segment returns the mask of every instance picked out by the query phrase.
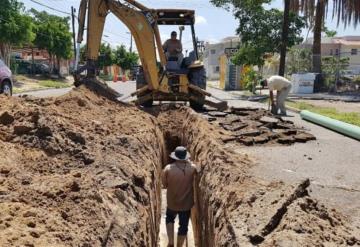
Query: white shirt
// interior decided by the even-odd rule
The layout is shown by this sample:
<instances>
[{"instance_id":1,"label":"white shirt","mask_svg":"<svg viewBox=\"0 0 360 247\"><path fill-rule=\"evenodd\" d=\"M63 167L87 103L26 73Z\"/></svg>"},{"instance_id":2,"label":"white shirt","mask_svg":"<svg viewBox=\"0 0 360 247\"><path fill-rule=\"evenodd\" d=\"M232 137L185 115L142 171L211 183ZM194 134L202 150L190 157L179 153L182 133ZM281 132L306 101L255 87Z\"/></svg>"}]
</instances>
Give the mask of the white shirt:
<instances>
[{"instance_id":1,"label":"white shirt","mask_svg":"<svg viewBox=\"0 0 360 247\"><path fill-rule=\"evenodd\" d=\"M268 86L269 90L274 90L281 91L281 90L286 88L291 85L291 82L285 78L281 76L271 76L268 80Z\"/></svg>"}]
</instances>

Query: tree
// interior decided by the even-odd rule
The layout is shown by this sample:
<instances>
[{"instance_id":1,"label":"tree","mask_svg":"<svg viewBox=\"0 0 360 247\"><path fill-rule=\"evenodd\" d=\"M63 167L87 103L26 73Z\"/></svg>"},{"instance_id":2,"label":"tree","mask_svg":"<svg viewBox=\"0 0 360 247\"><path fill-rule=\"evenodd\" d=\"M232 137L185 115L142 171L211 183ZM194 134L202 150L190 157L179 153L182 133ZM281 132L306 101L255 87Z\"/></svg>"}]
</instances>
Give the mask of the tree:
<instances>
[{"instance_id":1,"label":"tree","mask_svg":"<svg viewBox=\"0 0 360 247\"><path fill-rule=\"evenodd\" d=\"M262 66L264 63L264 56L270 53L280 52L282 41L283 11L275 9L266 10L263 6L264 3L269 3L269 0L245 0L241 1L233 0L212 0L212 3L216 6L227 8L230 6L234 6L234 15L239 21L239 25L237 32L241 38L241 46L238 53L234 56L233 61L235 64L242 65L255 65ZM289 13L289 33L287 41L287 47L290 47L301 42L301 30L305 23L303 19L293 13Z\"/></svg>"},{"instance_id":2,"label":"tree","mask_svg":"<svg viewBox=\"0 0 360 247\"><path fill-rule=\"evenodd\" d=\"M245 12L244 15L236 14L240 23L237 33L240 35L242 43L242 48L240 48L237 58L247 58L245 59L239 59L235 64L242 64L263 66L264 62L264 56L267 54L280 53L282 41L282 19L283 13L276 9L266 10L260 7L250 18ZM301 42L302 41L301 34L301 28L305 25L301 18L293 14L290 14L289 19L289 30L286 47L291 47Z\"/></svg>"},{"instance_id":3,"label":"tree","mask_svg":"<svg viewBox=\"0 0 360 247\"><path fill-rule=\"evenodd\" d=\"M70 30L69 21L69 17L61 17L49 14L45 11L39 12L34 9L31 9L31 13L32 13L34 17L36 38L35 37L34 43L38 48L47 50L49 54L52 63L56 60L58 71L60 74L60 59L69 59L72 54L72 36Z\"/></svg>"},{"instance_id":4,"label":"tree","mask_svg":"<svg viewBox=\"0 0 360 247\"><path fill-rule=\"evenodd\" d=\"M311 65L312 59L312 51L309 49L292 47L294 48L291 48L288 54L288 57L286 65L287 65L287 70L289 74L305 72L310 72L312 67Z\"/></svg>"},{"instance_id":5,"label":"tree","mask_svg":"<svg viewBox=\"0 0 360 247\"><path fill-rule=\"evenodd\" d=\"M349 65L350 58L348 57L344 57L342 58L338 56L339 57L331 56L326 56L322 58L323 69L326 76L325 81L327 87L330 88L335 87L336 89L336 83L338 80L343 71L347 69Z\"/></svg>"},{"instance_id":6,"label":"tree","mask_svg":"<svg viewBox=\"0 0 360 247\"><path fill-rule=\"evenodd\" d=\"M21 46L25 44L29 43L34 39L33 26L31 19L28 15L24 14L24 5L16 0L1 0L0 17L0 56L9 67L10 65L10 60L11 50L12 46Z\"/></svg>"},{"instance_id":7,"label":"tree","mask_svg":"<svg viewBox=\"0 0 360 247\"><path fill-rule=\"evenodd\" d=\"M284 76L285 74L285 70L286 54L287 48L289 27L290 7L290 0L284 0L284 8L282 34L281 46L280 55L279 76Z\"/></svg>"},{"instance_id":8,"label":"tree","mask_svg":"<svg viewBox=\"0 0 360 247\"><path fill-rule=\"evenodd\" d=\"M98 61L98 67L101 68L106 67L104 66L109 66L113 65L114 61L114 58L113 51L110 46L110 44L101 43L100 50L99 49L100 55Z\"/></svg>"},{"instance_id":9,"label":"tree","mask_svg":"<svg viewBox=\"0 0 360 247\"><path fill-rule=\"evenodd\" d=\"M118 46L116 50L114 52L114 60L115 64L116 64L122 68L123 72L125 72L125 70L128 70L137 65L138 63L139 58L137 54L133 52L128 52L123 44L122 46Z\"/></svg>"},{"instance_id":10,"label":"tree","mask_svg":"<svg viewBox=\"0 0 360 247\"><path fill-rule=\"evenodd\" d=\"M313 71L321 74L321 32L323 31L325 15L328 10L329 0L291 0L291 9L298 12L302 12L306 18L310 26L313 26L314 35L313 52ZM333 18L337 17L338 24L343 21L345 27L351 23L355 26L360 22L360 5L358 0L333 0L334 7L333 8ZM327 33L330 35L334 35L334 33Z\"/></svg>"},{"instance_id":11,"label":"tree","mask_svg":"<svg viewBox=\"0 0 360 247\"><path fill-rule=\"evenodd\" d=\"M360 22L360 2L357 0L333 0L334 5L333 10L333 19L336 15L337 17L337 22L339 26L340 22L344 23L345 27L352 23L355 28Z\"/></svg>"}]
</instances>

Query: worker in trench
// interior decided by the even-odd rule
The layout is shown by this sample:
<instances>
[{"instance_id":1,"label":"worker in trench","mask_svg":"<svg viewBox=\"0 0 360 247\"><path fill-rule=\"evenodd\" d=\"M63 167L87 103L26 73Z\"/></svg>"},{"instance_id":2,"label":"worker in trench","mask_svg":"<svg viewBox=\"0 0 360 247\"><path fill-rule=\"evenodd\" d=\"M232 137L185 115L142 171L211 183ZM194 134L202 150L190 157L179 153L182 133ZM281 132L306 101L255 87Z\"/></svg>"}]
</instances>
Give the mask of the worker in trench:
<instances>
[{"instance_id":1,"label":"worker in trench","mask_svg":"<svg viewBox=\"0 0 360 247\"><path fill-rule=\"evenodd\" d=\"M180 66L182 62L184 57L182 53L183 48L182 47L181 41L177 39L177 33L178 32L174 31L172 32L171 33L171 38L166 41L163 45L163 49L165 53L168 60L169 61L173 61L171 60L176 59L177 62Z\"/></svg>"},{"instance_id":2,"label":"worker in trench","mask_svg":"<svg viewBox=\"0 0 360 247\"><path fill-rule=\"evenodd\" d=\"M188 226L192 208L194 204L193 184L197 168L190 160L190 156L185 147L179 146L172 152L170 156L174 161L173 163L169 164L164 168L162 176L162 183L164 188L167 189L167 197L166 222L166 227L168 239L168 247L174 246L174 225L176 216L179 216L179 224L177 242L177 247L183 246L187 236Z\"/></svg>"},{"instance_id":3,"label":"worker in trench","mask_svg":"<svg viewBox=\"0 0 360 247\"><path fill-rule=\"evenodd\" d=\"M289 94L292 87L292 83L288 80L285 78L281 76L272 76L266 80L265 81L265 86L268 86L270 92L270 96L271 112L276 115L278 115L280 109L280 115L286 116L287 114L286 109L285 102ZM277 91L276 96L276 103L274 100L274 93L275 89Z\"/></svg>"}]
</instances>

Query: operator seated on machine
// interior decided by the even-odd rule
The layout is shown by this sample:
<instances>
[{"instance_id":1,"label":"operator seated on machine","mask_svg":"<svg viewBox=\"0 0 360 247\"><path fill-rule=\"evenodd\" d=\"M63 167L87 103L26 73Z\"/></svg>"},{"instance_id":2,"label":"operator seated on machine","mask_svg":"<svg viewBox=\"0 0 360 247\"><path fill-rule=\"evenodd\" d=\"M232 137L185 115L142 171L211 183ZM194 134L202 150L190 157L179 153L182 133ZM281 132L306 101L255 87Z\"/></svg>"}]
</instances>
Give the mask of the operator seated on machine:
<instances>
[{"instance_id":1,"label":"operator seated on machine","mask_svg":"<svg viewBox=\"0 0 360 247\"><path fill-rule=\"evenodd\" d=\"M180 67L182 63L184 57L182 53L182 46L181 41L177 39L177 32L173 31L172 33L171 31L171 38L166 41L163 45L163 49L165 53L166 57L168 61L177 61L178 66Z\"/></svg>"}]
</instances>

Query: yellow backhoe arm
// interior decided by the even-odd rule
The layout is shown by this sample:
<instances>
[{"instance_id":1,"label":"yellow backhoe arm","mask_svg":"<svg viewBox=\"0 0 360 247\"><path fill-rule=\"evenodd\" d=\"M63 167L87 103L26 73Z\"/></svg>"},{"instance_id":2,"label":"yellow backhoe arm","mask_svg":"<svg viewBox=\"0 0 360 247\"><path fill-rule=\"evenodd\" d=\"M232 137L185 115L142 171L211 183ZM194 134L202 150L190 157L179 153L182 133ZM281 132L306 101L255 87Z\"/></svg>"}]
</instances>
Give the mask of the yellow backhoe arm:
<instances>
[{"instance_id":1,"label":"yellow backhoe arm","mask_svg":"<svg viewBox=\"0 0 360 247\"><path fill-rule=\"evenodd\" d=\"M115 0L82 0L79 13L79 29L78 42L82 40L85 19L86 5L88 8L87 43L86 53L89 67L95 67L95 61L97 61L106 17L110 10L118 19L126 25L133 35L144 72L145 79L148 83L148 87L155 90L159 89L159 82L160 78L159 73L159 69L157 65L157 60L156 49L158 49L158 53L160 57L161 66L164 68L166 64L166 59L163 51L159 32L156 20L156 11L147 8L136 1L132 0L125 0L126 4L120 2Z\"/></svg>"}]
</instances>

